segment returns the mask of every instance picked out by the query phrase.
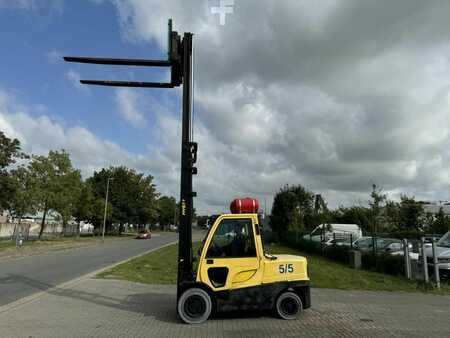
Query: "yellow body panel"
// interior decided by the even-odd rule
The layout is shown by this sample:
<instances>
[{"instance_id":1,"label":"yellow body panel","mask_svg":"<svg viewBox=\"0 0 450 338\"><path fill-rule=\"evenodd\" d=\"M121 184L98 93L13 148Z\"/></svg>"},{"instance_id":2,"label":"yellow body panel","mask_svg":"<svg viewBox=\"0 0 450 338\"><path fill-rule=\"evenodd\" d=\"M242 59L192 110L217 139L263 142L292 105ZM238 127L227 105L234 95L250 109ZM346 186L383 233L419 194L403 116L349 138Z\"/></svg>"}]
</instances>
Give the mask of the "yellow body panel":
<instances>
[{"instance_id":1,"label":"yellow body panel","mask_svg":"<svg viewBox=\"0 0 450 338\"><path fill-rule=\"evenodd\" d=\"M290 255L265 255L259 229L257 214L226 214L219 217L212 226L205 240L201 254L197 274L197 282L207 284L213 291L219 291L249 287L272 283L282 282L305 281L309 281L307 270L307 261L305 257ZM256 252L256 257L234 258L221 258L207 259L206 254L216 230L223 219L250 219L252 223ZM215 285L210 279L208 275L208 268L221 268L227 270L227 275L225 285Z\"/></svg>"},{"instance_id":2,"label":"yellow body panel","mask_svg":"<svg viewBox=\"0 0 450 338\"><path fill-rule=\"evenodd\" d=\"M270 283L286 281L307 281L309 280L307 272L307 262L306 258L300 256L288 255L274 255L278 258L275 260L264 259L264 273L262 283ZM283 269L287 271L292 269L292 272L280 272L280 268L282 271Z\"/></svg>"}]
</instances>

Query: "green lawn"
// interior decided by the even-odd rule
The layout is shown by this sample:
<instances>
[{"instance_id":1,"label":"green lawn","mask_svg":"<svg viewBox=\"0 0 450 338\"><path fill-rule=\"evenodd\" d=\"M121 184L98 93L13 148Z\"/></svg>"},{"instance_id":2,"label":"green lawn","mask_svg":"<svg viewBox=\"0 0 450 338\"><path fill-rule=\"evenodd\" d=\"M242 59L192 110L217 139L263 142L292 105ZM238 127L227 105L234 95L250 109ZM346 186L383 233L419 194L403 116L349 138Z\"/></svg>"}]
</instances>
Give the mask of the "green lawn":
<instances>
[{"instance_id":1,"label":"green lawn","mask_svg":"<svg viewBox=\"0 0 450 338\"><path fill-rule=\"evenodd\" d=\"M335 262L323 257L312 255L305 255L308 259L311 283L312 287L325 288L332 288L348 290L360 290L391 291L418 292L425 291L423 285L410 281L404 278L363 270L356 270L339 263ZM301 254L297 250L284 246L272 244L267 250L272 253ZM436 293L450 294L450 286L444 285L441 291L431 290L431 292Z\"/></svg>"},{"instance_id":2,"label":"green lawn","mask_svg":"<svg viewBox=\"0 0 450 338\"><path fill-rule=\"evenodd\" d=\"M5 248L11 247L15 245L15 242L12 241L0 240L0 250L4 249Z\"/></svg>"},{"instance_id":3,"label":"green lawn","mask_svg":"<svg viewBox=\"0 0 450 338\"><path fill-rule=\"evenodd\" d=\"M310 270L311 286L318 288L331 288L349 290L399 291L410 292L419 292L424 291L417 283L409 281L403 278L386 275L374 272L353 269L319 256L307 255ZM176 260L178 249L178 245L171 245L145 255L115 267L98 275L101 278L126 280L143 283L154 284L176 284L177 265ZM293 249L279 245L271 245L266 249L273 254L292 254L301 255L301 253ZM450 287L445 285L441 291L432 290L433 293L439 293L450 294ZM194 247L194 253L196 253L200 244L195 242Z\"/></svg>"},{"instance_id":4,"label":"green lawn","mask_svg":"<svg viewBox=\"0 0 450 338\"><path fill-rule=\"evenodd\" d=\"M132 260L126 263L117 266L98 275L101 278L128 280L131 281L150 284L176 284L177 280L177 265L178 245L174 244L160 249ZM194 243L194 253L196 254L201 243Z\"/></svg>"},{"instance_id":5,"label":"green lawn","mask_svg":"<svg viewBox=\"0 0 450 338\"><path fill-rule=\"evenodd\" d=\"M0 257L22 255L27 255L46 252L70 249L70 248L74 248L91 245L102 242L102 237L95 237L91 236L87 237L81 236L83 237L62 237L46 238L39 240L24 241L23 247L16 248L15 245L16 245L15 241L9 240L0 240ZM116 236L106 236L105 241L119 240L125 238L131 238L128 236L124 236L120 237Z\"/></svg>"}]
</instances>

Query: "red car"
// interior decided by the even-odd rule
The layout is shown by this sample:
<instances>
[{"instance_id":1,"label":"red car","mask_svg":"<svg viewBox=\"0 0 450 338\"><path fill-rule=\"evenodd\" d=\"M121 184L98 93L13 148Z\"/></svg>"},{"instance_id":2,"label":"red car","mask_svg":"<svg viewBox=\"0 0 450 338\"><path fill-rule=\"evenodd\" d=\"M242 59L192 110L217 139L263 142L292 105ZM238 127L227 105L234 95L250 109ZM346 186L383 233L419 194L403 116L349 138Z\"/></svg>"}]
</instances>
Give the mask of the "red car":
<instances>
[{"instance_id":1,"label":"red car","mask_svg":"<svg viewBox=\"0 0 450 338\"><path fill-rule=\"evenodd\" d=\"M151 232L147 230L144 230L140 231L136 237L136 239L150 239L151 237Z\"/></svg>"}]
</instances>

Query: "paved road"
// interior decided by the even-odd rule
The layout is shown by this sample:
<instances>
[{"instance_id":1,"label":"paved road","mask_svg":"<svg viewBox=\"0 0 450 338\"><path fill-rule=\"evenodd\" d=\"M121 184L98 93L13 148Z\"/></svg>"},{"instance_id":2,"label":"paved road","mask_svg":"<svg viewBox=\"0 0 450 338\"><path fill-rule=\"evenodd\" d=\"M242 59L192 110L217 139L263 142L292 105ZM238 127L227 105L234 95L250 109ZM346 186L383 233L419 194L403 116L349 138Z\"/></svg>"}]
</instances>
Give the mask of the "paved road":
<instances>
[{"instance_id":1,"label":"paved road","mask_svg":"<svg viewBox=\"0 0 450 338\"><path fill-rule=\"evenodd\" d=\"M132 239L112 241L100 245L87 247L60 252L54 252L42 255L23 257L23 258L4 261L0 261L0 306L4 305L39 291L43 291L60 284L123 260L176 240L178 239L178 235L169 233L154 237L150 240L142 240L140 241Z\"/></svg>"},{"instance_id":2,"label":"paved road","mask_svg":"<svg viewBox=\"0 0 450 338\"><path fill-rule=\"evenodd\" d=\"M315 337L450 337L449 305L450 296L381 292L348 291L325 289L312 289L312 308L305 311L299 319L291 321L285 321L275 318L267 313L236 313L214 317L200 325L184 325L178 319L175 312L176 296L176 286L154 286L115 280L83 279L77 283L50 290L39 297L18 306L8 305L0 308L0 334L1 338L14 337L179 337Z\"/></svg>"}]
</instances>

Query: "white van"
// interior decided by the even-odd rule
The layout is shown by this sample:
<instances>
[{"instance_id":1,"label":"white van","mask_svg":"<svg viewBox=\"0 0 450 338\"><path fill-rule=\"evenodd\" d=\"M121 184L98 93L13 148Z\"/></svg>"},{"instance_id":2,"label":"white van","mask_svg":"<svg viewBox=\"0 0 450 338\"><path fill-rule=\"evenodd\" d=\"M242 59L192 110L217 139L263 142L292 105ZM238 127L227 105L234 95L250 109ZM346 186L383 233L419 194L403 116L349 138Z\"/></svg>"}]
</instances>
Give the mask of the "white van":
<instances>
[{"instance_id":1,"label":"white van","mask_svg":"<svg viewBox=\"0 0 450 338\"><path fill-rule=\"evenodd\" d=\"M334 238L339 239L352 239L353 241L361 237L362 237L362 231L360 226L356 224L340 224L332 223L330 224L321 224L314 229L310 234L304 236L305 239L310 239L314 241L327 241Z\"/></svg>"}]
</instances>

